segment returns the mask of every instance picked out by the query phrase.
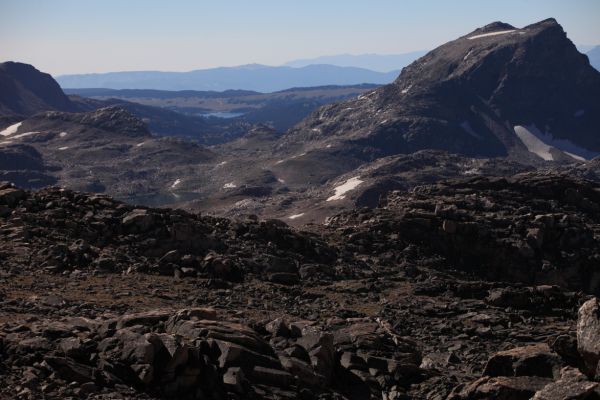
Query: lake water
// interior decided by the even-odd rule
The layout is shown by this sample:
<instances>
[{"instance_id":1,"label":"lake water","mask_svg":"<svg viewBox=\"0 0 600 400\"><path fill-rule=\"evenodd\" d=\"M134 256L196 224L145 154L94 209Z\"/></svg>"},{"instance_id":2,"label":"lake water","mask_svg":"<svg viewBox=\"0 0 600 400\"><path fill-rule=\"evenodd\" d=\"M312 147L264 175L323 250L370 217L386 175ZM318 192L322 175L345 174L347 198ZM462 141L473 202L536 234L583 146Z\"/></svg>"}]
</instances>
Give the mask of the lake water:
<instances>
[{"instance_id":1,"label":"lake water","mask_svg":"<svg viewBox=\"0 0 600 400\"><path fill-rule=\"evenodd\" d=\"M232 118L238 117L244 115L244 113L236 112L213 112L209 113L203 113L199 114L200 116L207 117L214 117L227 119Z\"/></svg>"}]
</instances>

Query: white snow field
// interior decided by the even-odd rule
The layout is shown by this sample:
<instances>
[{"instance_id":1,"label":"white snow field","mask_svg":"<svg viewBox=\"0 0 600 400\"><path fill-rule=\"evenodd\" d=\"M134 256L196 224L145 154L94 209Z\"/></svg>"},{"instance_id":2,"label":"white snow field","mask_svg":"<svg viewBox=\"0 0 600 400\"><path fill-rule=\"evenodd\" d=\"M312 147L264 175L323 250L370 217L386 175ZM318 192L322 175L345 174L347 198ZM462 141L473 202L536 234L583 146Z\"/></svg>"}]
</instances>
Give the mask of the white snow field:
<instances>
[{"instance_id":1,"label":"white snow field","mask_svg":"<svg viewBox=\"0 0 600 400\"><path fill-rule=\"evenodd\" d=\"M518 31L515 29L511 30L498 31L482 34L471 36L466 39L470 40L477 39L487 37L496 36L510 33Z\"/></svg>"},{"instance_id":2,"label":"white snow field","mask_svg":"<svg viewBox=\"0 0 600 400\"><path fill-rule=\"evenodd\" d=\"M535 154L545 160L551 161L555 159L550 152L552 148L559 150L576 159L582 161L588 160L596 157L598 153L588 150L577 145L566 139L555 138L550 134L541 132L534 124L527 126L515 126L514 130L516 134L530 152Z\"/></svg>"},{"instance_id":3,"label":"white snow field","mask_svg":"<svg viewBox=\"0 0 600 400\"><path fill-rule=\"evenodd\" d=\"M358 177L353 177L347 180L341 185L334 188L335 194L327 199L327 201L340 200L345 198L345 194L350 191L354 189L364 181Z\"/></svg>"},{"instance_id":4,"label":"white snow field","mask_svg":"<svg viewBox=\"0 0 600 400\"><path fill-rule=\"evenodd\" d=\"M1 131L0 130L0 135L3 136L9 136L17 132L18 128L21 126L22 122L20 122L15 124L14 124Z\"/></svg>"}]
</instances>

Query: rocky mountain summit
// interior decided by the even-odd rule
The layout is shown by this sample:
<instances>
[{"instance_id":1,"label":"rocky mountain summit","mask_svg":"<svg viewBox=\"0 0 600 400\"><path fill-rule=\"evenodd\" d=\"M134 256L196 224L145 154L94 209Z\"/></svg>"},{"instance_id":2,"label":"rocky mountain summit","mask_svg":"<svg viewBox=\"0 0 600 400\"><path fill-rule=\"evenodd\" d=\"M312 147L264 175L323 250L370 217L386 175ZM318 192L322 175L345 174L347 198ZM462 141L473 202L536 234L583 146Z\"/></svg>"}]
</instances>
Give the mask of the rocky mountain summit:
<instances>
[{"instance_id":1,"label":"rocky mountain summit","mask_svg":"<svg viewBox=\"0 0 600 400\"><path fill-rule=\"evenodd\" d=\"M76 107L64 93L56 81L48 74L42 73L30 65L16 62L5 62L0 64L0 115L17 115L24 116L33 114L37 112L54 110L71 111L76 110Z\"/></svg>"},{"instance_id":2,"label":"rocky mountain summit","mask_svg":"<svg viewBox=\"0 0 600 400\"><path fill-rule=\"evenodd\" d=\"M550 19L519 29L504 23L493 23L443 45L425 55L404 69L395 82L346 102L323 107L288 134L282 148L302 146L307 150L320 151L327 145L334 148L349 144L355 148L354 156L367 160L391 154L408 153L423 149L439 149L461 154L487 157L510 156L521 161L591 159L600 151L597 132L600 91L600 73L590 66L588 58L579 53L556 20Z\"/></svg>"},{"instance_id":3,"label":"rocky mountain summit","mask_svg":"<svg viewBox=\"0 0 600 400\"><path fill-rule=\"evenodd\" d=\"M0 283L0 392L12 399L54 398L341 399L469 399L478 398L537 399L598 398L595 364L600 357L594 341L600 331L593 295L599 293L598 279L600 186L593 182L554 172L526 172L507 178L461 178L391 194L380 207L342 213L322 225L307 226L307 231L294 230L279 220L231 220L173 210L130 206L107 197L54 188L29 192L4 183L0 188L0 260Z\"/></svg>"}]
</instances>

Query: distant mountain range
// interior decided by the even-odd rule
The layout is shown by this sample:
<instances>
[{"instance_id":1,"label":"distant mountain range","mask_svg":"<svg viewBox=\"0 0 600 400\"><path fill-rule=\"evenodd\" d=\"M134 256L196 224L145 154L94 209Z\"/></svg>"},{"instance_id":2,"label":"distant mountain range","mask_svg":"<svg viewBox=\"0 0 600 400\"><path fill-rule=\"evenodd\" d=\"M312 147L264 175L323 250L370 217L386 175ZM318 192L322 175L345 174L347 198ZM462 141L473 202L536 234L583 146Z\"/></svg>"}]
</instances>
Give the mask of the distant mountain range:
<instances>
[{"instance_id":1,"label":"distant mountain range","mask_svg":"<svg viewBox=\"0 0 600 400\"><path fill-rule=\"evenodd\" d=\"M600 71L600 46L597 46L592 49L586 53L589 59L591 65L596 69Z\"/></svg>"},{"instance_id":2,"label":"distant mountain range","mask_svg":"<svg viewBox=\"0 0 600 400\"><path fill-rule=\"evenodd\" d=\"M385 84L393 82L402 69L426 54L426 50L386 55L378 54L363 54L357 55L347 54L323 56L314 58L293 60L282 66L270 66L254 64L232 67L222 67L184 72L144 71L132 71L63 75L55 77L62 88L71 89L93 88L98 89L148 89L174 91L219 91L236 90L269 93L297 87L311 87L331 85ZM588 55L591 65L600 70L600 46L580 46L577 50Z\"/></svg>"},{"instance_id":3,"label":"distant mountain range","mask_svg":"<svg viewBox=\"0 0 600 400\"><path fill-rule=\"evenodd\" d=\"M384 55L380 54L358 54L360 55L347 54L324 56L314 58L293 60L284 65L297 68L313 65L325 64L346 67L354 67L368 69L374 71L383 72L396 71L401 69L427 53L425 50L405 53Z\"/></svg>"},{"instance_id":4,"label":"distant mountain range","mask_svg":"<svg viewBox=\"0 0 600 400\"><path fill-rule=\"evenodd\" d=\"M236 67L224 67L184 72L135 71L127 72L115 72L95 74L69 75L58 76L56 79L62 88L71 88L150 89L169 90L185 90L220 91L238 89L251 90L261 92L273 92L295 87L306 87L330 85L353 85L366 83L377 84L386 84L392 82L399 73L398 69L384 73L356 67L343 67L331 65L311 65L299 68L284 66L277 67L254 64Z\"/></svg>"}]
</instances>

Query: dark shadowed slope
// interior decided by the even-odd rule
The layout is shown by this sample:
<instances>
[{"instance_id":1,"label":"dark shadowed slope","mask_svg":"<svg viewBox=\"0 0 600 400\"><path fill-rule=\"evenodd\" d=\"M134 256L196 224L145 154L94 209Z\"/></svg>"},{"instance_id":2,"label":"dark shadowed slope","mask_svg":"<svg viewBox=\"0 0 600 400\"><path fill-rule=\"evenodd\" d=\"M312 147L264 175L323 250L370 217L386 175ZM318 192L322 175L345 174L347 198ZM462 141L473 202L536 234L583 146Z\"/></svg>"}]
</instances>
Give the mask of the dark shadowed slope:
<instances>
[{"instance_id":1,"label":"dark shadowed slope","mask_svg":"<svg viewBox=\"0 0 600 400\"><path fill-rule=\"evenodd\" d=\"M68 97L63 93L60 87L49 74L42 73L30 65L16 62L5 62L0 64L0 115L16 114L19 115L31 115L37 112L53 110L71 111L76 108L70 101Z\"/></svg>"}]
</instances>

